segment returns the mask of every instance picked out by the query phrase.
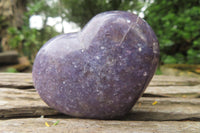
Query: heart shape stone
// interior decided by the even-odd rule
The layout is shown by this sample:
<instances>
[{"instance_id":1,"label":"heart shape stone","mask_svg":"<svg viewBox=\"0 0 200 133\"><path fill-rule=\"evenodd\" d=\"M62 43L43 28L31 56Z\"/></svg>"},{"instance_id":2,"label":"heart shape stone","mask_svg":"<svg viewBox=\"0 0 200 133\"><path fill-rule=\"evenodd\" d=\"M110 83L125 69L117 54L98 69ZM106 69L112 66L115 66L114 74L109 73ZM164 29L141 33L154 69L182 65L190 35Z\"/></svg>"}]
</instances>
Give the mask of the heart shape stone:
<instances>
[{"instance_id":1,"label":"heart shape stone","mask_svg":"<svg viewBox=\"0 0 200 133\"><path fill-rule=\"evenodd\" d=\"M103 119L110 119L122 116L129 112L132 107L143 93L153 76L159 60L159 45L156 36L150 26L145 21L134 14L122 11L111 11L99 14L90 20L88 24L79 32L60 35L53 38L46 43L38 52L33 65L33 78L35 87L41 98L51 107L65 114L77 117Z\"/></svg>"}]
</instances>

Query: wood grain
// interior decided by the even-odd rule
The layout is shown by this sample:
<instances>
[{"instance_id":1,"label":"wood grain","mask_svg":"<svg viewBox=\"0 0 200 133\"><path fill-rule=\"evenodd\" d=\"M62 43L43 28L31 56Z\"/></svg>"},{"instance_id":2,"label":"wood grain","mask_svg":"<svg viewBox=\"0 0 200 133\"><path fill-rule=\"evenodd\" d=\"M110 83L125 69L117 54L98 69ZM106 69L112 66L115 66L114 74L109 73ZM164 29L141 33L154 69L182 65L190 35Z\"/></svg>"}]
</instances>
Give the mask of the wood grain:
<instances>
[{"instance_id":1,"label":"wood grain","mask_svg":"<svg viewBox=\"0 0 200 133\"><path fill-rule=\"evenodd\" d=\"M126 116L122 119L135 120L170 120L183 120L200 119L200 102L199 98L170 98L150 97L142 97L133 108L131 112ZM55 115L59 114L58 112L54 110L49 107L41 100L39 96L34 89L23 90L17 89L13 89L1 88L0 91L1 96L0 99L0 117L2 118L19 117L23 117L27 116L32 117L32 116L51 115ZM151 104L155 102L156 100L157 104L153 105Z\"/></svg>"},{"instance_id":2,"label":"wood grain","mask_svg":"<svg viewBox=\"0 0 200 133\"><path fill-rule=\"evenodd\" d=\"M105 121L101 120L77 119L69 119L63 118L65 119L55 118L27 118L25 119L16 119L0 120L0 126L1 124L0 132L4 133L11 132L28 133L26 132L43 133L199 133L200 129L200 122L184 121L166 121L162 122L154 121L123 121L109 120ZM59 121L59 123L55 126L52 124L57 122ZM46 121L50 127L47 127L45 124Z\"/></svg>"},{"instance_id":3,"label":"wood grain","mask_svg":"<svg viewBox=\"0 0 200 133\"><path fill-rule=\"evenodd\" d=\"M186 133L199 133L200 129L200 82L198 79L189 77L161 76L155 76L143 95L129 113L125 116L116 120L95 120L75 118L62 114L47 106L41 99L34 88L31 74L17 73L13 74L9 73L0 73L0 132L4 133L17 132L23 133L32 132L39 133L46 132L51 133L55 132L64 133L95 133L99 132L106 133L114 133L118 132L129 133ZM50 127L45 126L45 122L49 123ZM56 126L52 125L59 120L59 122ZM42 115L45 118L41 118Z\"/></svg>"},{"instance_id":4,"label":"wood grain","mask_svg":"<svg viewBox=\"0 0 200 133\"><path fill-rule=\"evenodd\" d=\"M156 86L152 87L152 86L147 87L147 88L143 96L148 97L180 97L187 98L191 97L196 98L200 98L200 85L195 85L197 86Z\"/></svg>"},{"instance_id":5,"label":"wood grain","mask_svg":"<svg viewBox=\"0 0 200 133\"><path fill-rule=\"evenodd\" d=\"M4 88L0 88L0 118L20 117L30 116L30 117L34 116L47 115L55 115L59 113L49 107L41 100L39 96L36 92L35 89L22 90L18 89L13 89L15 88L10 89Z\"/></svg>"}]
</instances>

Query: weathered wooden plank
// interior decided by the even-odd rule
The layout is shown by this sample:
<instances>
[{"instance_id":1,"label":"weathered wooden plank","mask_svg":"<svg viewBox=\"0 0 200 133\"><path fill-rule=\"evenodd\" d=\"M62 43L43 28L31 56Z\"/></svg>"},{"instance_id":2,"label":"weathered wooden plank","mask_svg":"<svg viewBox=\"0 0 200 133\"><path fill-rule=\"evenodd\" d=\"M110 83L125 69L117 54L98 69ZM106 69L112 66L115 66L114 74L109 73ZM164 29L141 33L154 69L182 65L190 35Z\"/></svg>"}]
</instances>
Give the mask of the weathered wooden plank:
<instances>
[{"instance_id":1,"label":"weathered wooden plank","mask_svg":"<svg viewBox=\"0 0 200 133\"><path fill-rule=\"evenodd\" d=\"M163 120L199 120L200 118L200 99L198 98L163 98L155 97L157 98L151 97L142 97L137 103L130 113L122 119L133 120L154 120L158 121ZM18 89L14 89L0 88L0 116L1 118L18 117L33 116L48 115L55 115L59 114L58 112L50 108L44 103L42 101L39 97L39 96L35 91L34 89L22 90ZM151 104L155 102L158 104L153 105Z\"/></svg>"},{"instance_id":2,"label":"weathered wooden plank","mask_svg":"<svg viewBox=\"0 0 200 133\"><path fill-rule=\"evenodd\" d=\"M0 87L20 88L32 88L33 86L32 77L31 73L0 73ZM149 87L150 86L191 86L200 84L200 80L196 78L186 77L179 77L171 76L155 75L150 83Z\"/></svg>"},{"instance_id":3,"label":"weathered wooden plank","mask_svg":"<svg viewBox=\"0 0 200 133\"><path fill-rule=\"evenodd\" d=\"M32 77L31 73L0 73L0 87L15 88L23 88L21 89L33 88L33 84Z\"/></svg>"},{"instance_id":4,"label":"weathered wooden plank","mask_svg":"<svg viewBox=\"0 0 200 133\"><path fill-rule=\"evenodd\" d=\"M179 120L196 120L200 121L200 99L196 98L140 98L136 105L132 108L131 112L127 115L125 119L132 120L139 120L143 121L148 120L160 121Z\"/></svg>"},{"instance_id":5,"label":"weathered wooden plank","mask_svg":"<svg viewBox=\"0 0 200 133\"><path fill-rule=\"evenodd\" d=\"M145 97L151 97L149 96L156 97L182 97L184 98L189 97L200 98L200 85L195 85L197 86L161 86L163 87L157 86L153 86L155 87L150 86L147 88L144 94Z\"/></svg>"},{"instance_id":6,"label":"weathered wooden plank","mask_svg":"<svg viewBox=\"0 0 200 133\"><path fill-rule=\"evenodd\" d=\"M163 122L153 121L126 121L106 120L108 121L100 120L78 119L45 118L28 118L24 119L18 119L0 120L0 126L1 124L0 132L4 133L11 132L16 132L25 133L30 132L39 133L43 132L52 133L58 132L59 133L113 133L199 133L200 129L200 122L182 121L176 122L178 121L167 121ZM47 127L45 124L46 121L50 127ZM58 122L57 126L52 124L55 123Z\"/></svg>"},{"instance_id":7,"label":"weathered wooden plank","mask_svg":"<svg viewBox=\"0 0 200 133\"><path fill-rule=\"evenodd\" d=\"M59 113L49 107L41 100L39 96L36 92L35 89L22 90L18 89L14 89L0 88L0 118L5 117L5 118L12 117L18 117L31 116L50 115L55 115Z\"/></svg>"},{"instance_id":8,"label":"weathered wooden plank","mask_svg":"<svg viewBox=\"0 0 200 133\"><path fill-rule=\"evenodd\" d=\"M191 86L200 84L200 80L197 78L188 77L182 76L171 76L159 75L155 75L150 83L150 86Z\"/></svg>"}]
</instances>

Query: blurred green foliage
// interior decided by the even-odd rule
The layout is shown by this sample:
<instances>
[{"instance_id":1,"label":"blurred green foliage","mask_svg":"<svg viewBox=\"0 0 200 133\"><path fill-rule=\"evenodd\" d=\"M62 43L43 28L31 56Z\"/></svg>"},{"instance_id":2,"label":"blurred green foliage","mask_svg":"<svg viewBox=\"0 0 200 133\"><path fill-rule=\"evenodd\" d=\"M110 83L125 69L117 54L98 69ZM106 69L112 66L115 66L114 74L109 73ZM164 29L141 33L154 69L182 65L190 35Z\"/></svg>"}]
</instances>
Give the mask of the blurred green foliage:
<instances>
[{"instance_id":1,"label":"blurred green foliage","mask_svg":"<svg viewBox=\"0 0 200 133\"><path fill-rule=\"evenodd\" d=\"M200 0L174 0L170 1L166 0L154 0L153 4L150 0L84 0L40 0L42 1L33 0L28 2L27 11L24 15L24 24L21 28L11 27L8 29L10 40L9 38L9 43L13 48L17 49L24 55L28 56L32 61L34 58L36 53L39 49L46 41L60 33L56 32L54 28L47 25L48 17L60 17L62 22L65 20L74 22L82 27L94 16L99 13L110 10L124 10L137 13L141 12L143 6L148 6L144 13L145 19L151 26L155 32L157 36L160 43L161 55L161 63L170 64L178 63L199 64L200 62ZM42 16L43 23L42 29L39 30L30 28L29 23L29 18L33 15L38 15ZM7 22L0 24L0 28ZM0 16L0 20L3 20L3 16Z\"/></svg>"},{"instance_id":2,"label":"blurred green foliage","mask_svg":"<svg viewBox=\"0 0 200 133\"><path fill-rule=\"evenodd\" d=\"M28 4L27 9L28 11L24 14L23 19L24 23L21 28L11 27L8 28L9 40L9 44L13 49L17 49L21 55L24 55L28 57L32 62L37 52L44 43L51 38L59 34L60 33L56 32L54 28L46 25L46 23L44 24L43 25L42 29L38 30L33 28L30 28L30 24L29 20L30 16L40 13L44 11L44 7L48 6L47 5L44 0L40 1L32 1L32 2ZM47 12L49 11L47 10L46 10Z\"/></svg>"},{"instance_id":3,"label":"blurred green foliage","mask_svg":"<svg viewBox=\"0 0 200 133\"><path fill-rule=\"evenodd\" d=\"M177 63L200 64L200 1L198 0L171 0L173 1L165 0L154 0L154 3L150 4L150 6L146 9L145 14L145 18L154 30L157 36L160 43L161 55L161 59L162 63L170 64L171 63L175 64L176 63Z\"/></svg>"},{"instance_id":4,"label":"blurred green foliage","mask_svg":"<svg viewBox=\"0 0 200 133\"><path fill-rule=\"evenodd\" d=\"M105 11L116 10L123 10L132 12L135 11L140 11L144 4L144 1L142 0L94 0L60 0L61 4L64 9L67 9L66 15L65 15L69 21L72 21L76 23L81 27L82 27L93 17L97 14Z\"/></svg>"},{"instance_id":5,"label":"blurred green foliage","mask_svg":"<svg viewBox=\"0 0 200 133\"><path fill-rule=\"evenodd\" d=\"M159 66L156 70L155 74L158 75L162 75L162 71L161 71Z\"/></svg>"},{"instance_id":6,"label":"blurred green foliage","mask_svg":"<svg viewBox=\"0 0 200 133\"><path fill-rule=\"evenodd\" d=\"M65 18L69 21L72 21L76 23L80 26L82 27L95 15L101 12L109 10L115 10L119 9L123 10L128 10L132 11L137 9L137 10L141 9L142 5L142 3L137 0L99 0L95 1L91 0L58 0L56 1L52 0L46 1L48 0L42 0L40 1L34 0L28 2L27 9L28 10L24 15L24 24L22 27L18 28L14 27L10 27L8 28L9 38L9 45L13 48L18 50L21 54L29 57L29 59L33 60L37 52L42 45L48 40L54 36L55 36L62 33L55 32L54 27L51 27L46 24L48 19L48 17L61 17L61 18L63 22ZM43 25L41 30L30 28L29 18L33 15L41 15L43 19Z\"/></svg>"},{"instance_id":7,"label":"blurred green foliage","mask_svg":"<svg viewBox=\"0 0 200 133\"><path fill-rule=\"evenodd\" d=\"M7 23L9 22L6 22L4 16L0 16L0 22L1 22L0 26L0 30L4 29L2 28L8 25Z\"/></svg>"},{"instance_id":8,"label":"blurred green foliage","mask_svg":"<svg viewBox=\"0 0 200 133\"><path fill-rule=\"evenodd\" d=\"M11 67L7 69L6 72L11 73L16 73L18 71L14 68Z\"/></svg>"}]
</instances>

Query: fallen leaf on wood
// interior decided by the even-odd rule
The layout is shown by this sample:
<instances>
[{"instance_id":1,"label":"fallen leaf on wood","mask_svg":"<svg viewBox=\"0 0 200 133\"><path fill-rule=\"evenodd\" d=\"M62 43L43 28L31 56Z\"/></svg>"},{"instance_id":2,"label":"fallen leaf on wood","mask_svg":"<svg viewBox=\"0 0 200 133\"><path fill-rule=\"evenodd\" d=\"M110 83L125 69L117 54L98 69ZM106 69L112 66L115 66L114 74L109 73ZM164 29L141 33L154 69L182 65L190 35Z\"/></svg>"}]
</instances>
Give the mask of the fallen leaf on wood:
<instances>
[{"instance_id":1,"label":"fallen leaf on wood","mask_svg":"<svg viewBox=\"0 0 200 133\"><path fill-rule=\"evenodd\" d=\"M152 104L153 105L155 105L159 102L156 101L155 100Z\"/></svg>"}]
</instances>

